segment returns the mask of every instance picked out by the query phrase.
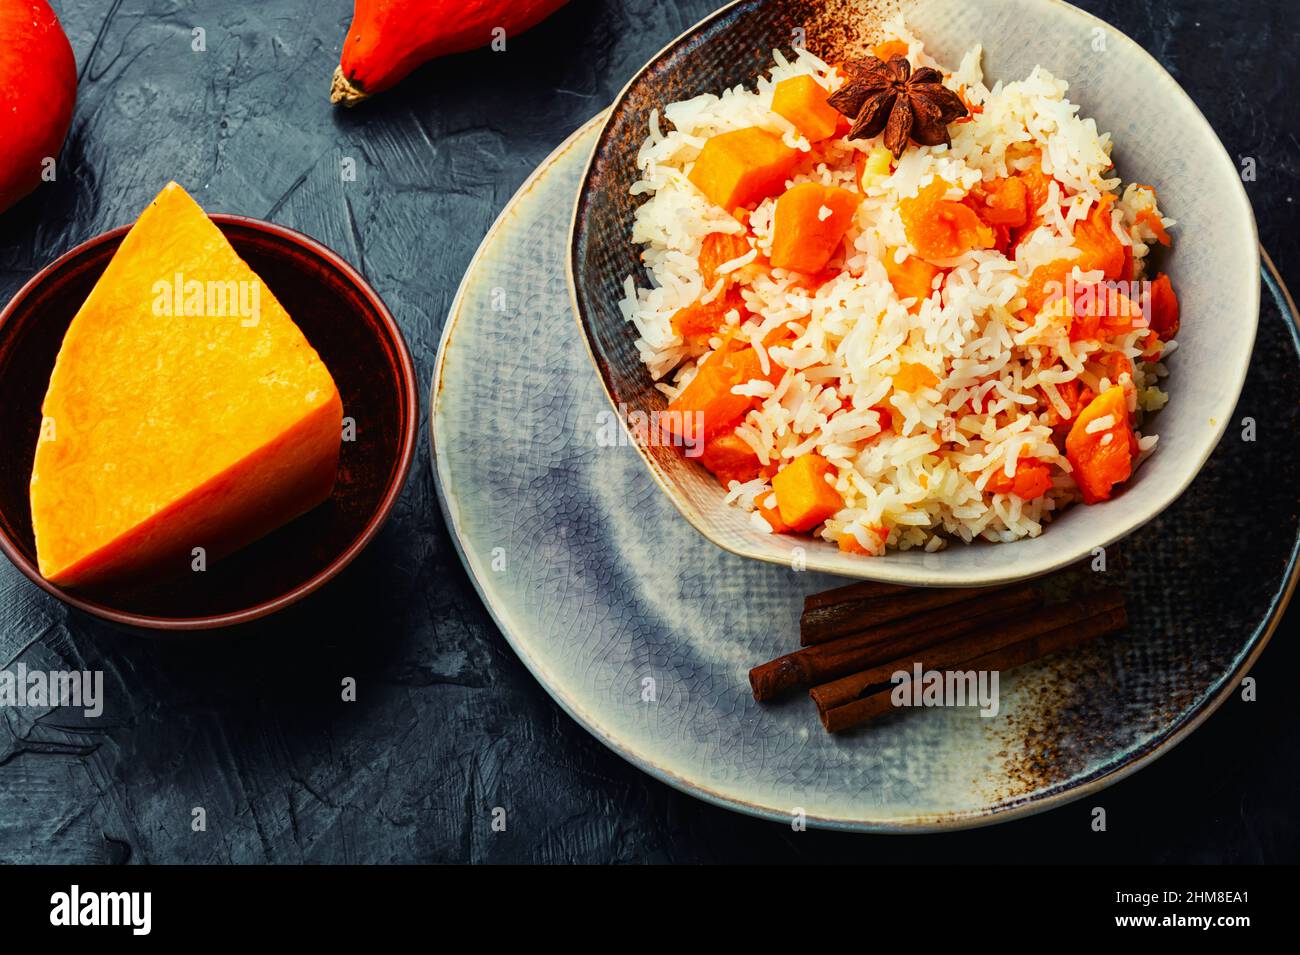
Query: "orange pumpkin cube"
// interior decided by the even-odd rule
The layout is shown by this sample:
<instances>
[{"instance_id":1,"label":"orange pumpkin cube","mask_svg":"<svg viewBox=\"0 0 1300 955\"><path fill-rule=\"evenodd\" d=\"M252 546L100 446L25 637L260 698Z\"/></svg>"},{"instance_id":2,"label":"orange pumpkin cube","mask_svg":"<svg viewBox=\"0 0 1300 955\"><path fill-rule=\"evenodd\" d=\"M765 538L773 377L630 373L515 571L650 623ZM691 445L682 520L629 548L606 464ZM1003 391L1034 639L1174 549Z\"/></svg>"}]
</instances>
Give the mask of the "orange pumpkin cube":
<instances>
[{"instance_id":1,"label":"orange pumpkin cube","mask_svg":"<svg viewBox=\"0 0 1300 955\"><path fill-rule=\"evenodd\" d=\"M1037 267L1028 278L1025 293L1028 311L1036 316L1046 304L1060 300L1064 295L1067 280L1072 273L1076 260L1062 258L1056 259Z\"/></svg>"},{"instance_id":2,"label":"orange pumpkin cube","mask_svg":"<svg viewBox=\"0 0 1300 955\"><path fill-rule=\"evenodd\" d=\"M768 374L763 376L758 355L752 347L736 348L730 343L706 358L701 364L694 378L668 406L669 416L668 431L684 436L681 432L687 430L686 415L702 415L703 438L707 441L735 427L756 403L755 397L734 394L732 388L757 379L778 381L785 371L770 361Z\"/></svg>"},{"instance_id":3,"label":"orange pumpkin cube","mask_svg":"<svg viewBox=\"0 0 1300 955\"><path fill-rule=\"evenodd\" d=\"M1015 177L997 179L977 185L968 197L968 201L979 217L987 224L1012 228L1023 227L1030 218L1028 187L1023 179Z\"/></svg>"},{"instance_id":4,"label":"orange pumpkin cube","mask_svg":"<svg viewBox=\"0 0 1300 955\"><path fill-rule=\"evenodd\" d=\"M954 258L972 249L991 248L996 244L996 234L965 202L946 200L945 195L951 187L946 181L936 177L932 182L920 190L918 196L901 200L899 208L909 243L922 258L933 260Z\"/></svg>"},{"instance_id":5,"label":"orange pumpkin cube","mask_svg":"<svg viewBox=\"0 0 1300 955\"><path fill-rule=\"evenodd\" d=\"M707 341L721 331L728 312L734 309L743 315L746 309L745 302L738 291L731 289L711 302L706 303L697 301L678 310L670 320L672 328L688 347L702 351L707 350Z\"/></svg>"},{"instance_id":6,"label":"orange pumpkin cube","mask_svg":"<svg viewBox=\"0 0 1300 955\"><path fill-rule=\"evenodd\" d=\"M779 507L770 508L759 502L756 508L759 513L772 529L773 533L781 534L790 532L791 528L783 521L780 514Z\"/></svg>"},{"instance_id":7,"label":"orange pumpkin cube","mask_svg":"<svg viewBox=\"0 0 1300 955\"><path fill-rule=\"evenodd\" d=\"M780 136L756 127L749 127L717 135L707 140L688 177L711 202L731 212L739 207L748 207L780 191L783 187L799 156L799 152L785 145Z\"/></svg>"},{"instance_id":8,"label":"orange pumpkin cube","mask_svg":"<svg viewBox=\"0 0 1300 955\"><path fill-rule=\"evenodd\" d=\"M838 540L838 548L843 552L863 556L871 556L870 552L865 549L852 535L846 534Z\"/></svg>"},{"instance_id":9,"label":"orange pumpkin cube","mask_svg":"<svg viewBox=\"0 0 1300 955\"><path fill-rule=\"evenodd\" d=\"M752 407L753 398L733 394L731 390L737 382L733 371L720 355L716 353L704 361L691 381L667 407L670 414L668 428L670 432L681 434L689 430L685 424L686 416L700 415L704 441L736 425ZM682 419L679 432L679 414Z\"/></svg>"},{"instance_id":10,"label":"orange pumpkin cube","mask_svg":"<svg viewBox=\"0 0 1300 955\"><path fill-rule=\"evenodd\" d=\"M1021 458L1017 463L1014 476L1009 478L1002 467L998 468L985 485L987 492L998 494L1015 494L1027 502L1042 496L1051 490L1053 484L1049 466L1035 458Z\"/></svg>"},{"instance_id":11,"label":"orange pumpkin cube","mask_svg":"<svg viewBox=\"0 0 1300 955\"><path fill-rule=\"evenodd\" d=\"M852 222L861 199L858 193L835 187L828 187L813 183L801 183L788 189L777 201L774 217L770 263L774 267L805 273L815 273L824 268L839 248Z\"/></svg>"},{"instance_id":12,"label":"orange pumpkin cube","mask_svg":"<svg viewBox=\"0 0 1300 955\"><path fill-rule=\"evenodd\" d=\"M1112 281L1120 279L1126 267L1125 248L1113 229L1111 207L1115 201L1113 195L1105 195L1093 208L1086 219L1075 225L1074 244L1082 254L1073 262L1083 271L1103 271L1105 280Z\"/></svg>"},{"instance_id":13,"label":"orange pumpkin cube","mask_svg":"<svg viewBox=\"0 0 1300 955\"><path fill-rule=\"evenodd\" d=\"M851 534L846 533L838 540L838 547L843 552L863 556L874 556L875 552L867 549ZM885 548L889 535L889 531L886 527L877 525L866 528L877 540L881 551Z\"/></svg>"},{"instance_id":14,"label":"orange pumpkin cube","mask_svg":"<svg viewBox=\"0 0 1300 955\"><path fill-rule=\"evenodd\" d=\"M782 522L792 530L799 532L810 531L843 508L844 502L839 494L825 479L833 471L832 465L817 453L808 453L794 460L772 478L772 482Z\"/></svg>"},{"instance_id":15,"label":"orange pumpkin cube","mask_svg":"<svg viewBox=\"0 0 1300 955\"><path fill-rule=\"evenodd\" d=\"M1152 284L1150 292L1150 327L1162 341L1172 341L1176 336L1180 327L1180 309L1179 302L1168 275L1160 274Z\"/></svg>"},{"instance_id":16,"label":"orange pumpkin cube","mask_svg":"<svg viewBox=\"0 0 1300 955\"><path fill-rule=\"evenodd\" d=\"M718 277L717 269L721 266L745 255L752 249L745 236L718 232L708 233L703 241L698 261L705 289L712 289Z\"/></svg>"},{"instance_id":17,"label":"orange pumpkin cube","mask_svg":"<svg viewBox=\"0 0 1300 955\"><path fill-rule=\"evenodd\" d=\"M1097 503L1110 498L1114 486L1127 480L1132 472L1133 446L1126 395L1122 386L1114 386L1092 400L1079 414L1069 432L1066 442L1067 457L1073 469L1073 476L1087 504ZM1089 426L1108 417L1112 419L1106 428L1090 431Z\"/></svg>"},{"instance_id":18,"label":"orange pumpkin cube","mask_svg":"<svg viewBox=\"0 0 1300 955\"><path fill-rule=\"evenodd\" d=\"M758 456L750 446L733 431L717 436L706 444L700 460L704 467L716 476L725 488L732 481L747 482L758 476L760 465Z\"/></svg>"},{"instance_id":19,"label":"orange pumpkin cube","mask_svg":"<svg viewBox=\"0 0 1300 955\"><path fill-rule=\"evenodd\" d=\"M887 40L875 45L872 52L877 58L887 63L894 56L907 57L909 50L909 44L901 40Z\"/></svg>"},{"instance_id":20,"label":"orange pumpkin cube","mask_svg":"<svg viewBox=\"0 0 1300 955\"><path fill-rule=\"evenodd\" d=\"M841 114L827 103L828 93L812 76L802 75L785 80L775 85L772 110L789 121L812 143L831 137L835 132Z\"/></svg>"},{"instance_id":21,"label":"orange pumpkin cube","mask_svg":"<svg viewBox=\"0 0 1300 955\"><path fill-rule=\"evenodd\" d=\"M882 261L891 284L900 300L912 298L917 300L908 310L914 314L919 312L922 302L931 296L933 279L940 274L942 270L915 256L909 256L901 263L895 262L895 249L888 249Z\"/></svg>"}]
</instances>

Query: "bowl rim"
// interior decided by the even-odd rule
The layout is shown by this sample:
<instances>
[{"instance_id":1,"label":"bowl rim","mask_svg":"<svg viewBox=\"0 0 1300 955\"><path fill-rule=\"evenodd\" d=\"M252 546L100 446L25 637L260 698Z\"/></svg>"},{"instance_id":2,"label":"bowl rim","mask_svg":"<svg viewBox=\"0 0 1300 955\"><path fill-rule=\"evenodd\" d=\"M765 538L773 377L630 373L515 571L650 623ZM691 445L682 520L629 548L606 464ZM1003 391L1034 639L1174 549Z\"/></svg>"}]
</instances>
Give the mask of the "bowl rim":
<instances>
[{"instance_id":1,"label":"bowl rim","mask_svg":"<svg viewBox=\"0 0 1300 955\"><path fill-rule=\"evenodd\" d=\"M621 89L608 108L581 179L569 229L565 274L573 313L603 392L654 481L680 514L711 543L735 555L787 567L795 553L806 570L844 577L922 587L960 587L1008 584L1041 576L1069 565L1134 533L1170 507L1196 479L1224 436L1244 386L1258 332L1262 264L1257 221L1243 182L1235 174L1233 195L1243 208L1251 237L1255 264L1249 287L1250 344L1213 419L1215 432L1183 479L1170 487L1151 507L1101 537L1070 549L1048 549L1031 565L1012 554L981 569L961 573L929 567L918 567L878 558L839 562L823 557L824 548L801 546L802 539L791 538L790 554L719 540L700 511L674 489L625 421L611 391L606 371L596 354L584 317L585 292L580 292L577 277L579 234L583 227L597 159L607 148L613 123L620 114L631 91L649 71L708 26L754 0L732 0L682 32L646 61ZM1197 104L1168 71L1145 47L1109 22L1064 0L1035 0L1068 16L1078 16L1130 45L1164 80L1168 91L1190 108L1192 122L1200 123L1230 167L1232 156ZM976 542L979 546L1005 546Z\"/></svg>"},{"instance_id":2,"label":"bowl rim","mask_svg":"<svg viewBox=\"0 0 1300 955\"><path fill-rule=\"evenodd\" d=\"M232 627L263 618L302 600L339 574L358 556L384 525L407 482L412 465L419 428L419 393L414 363L402 330L377 292L358 271L335 251L301 232L273 222L237 214L209 213L209 218L220 227L228 225L248 228L307 252L355 287L378 315L399 362L402 393L407 409L397 462L380 503L360 533L321 570L284 593L241 610L191 617L166 617L124 611L60 588L44 578L1 525L0 550L29 580L70 607L119 625L155 631L197 631ZM133 226L123 225L87 239L60 255L25 282L0 312L0 333L23 302L70 264L100 246L121 239Z\"/></svg>"}]
</instances>

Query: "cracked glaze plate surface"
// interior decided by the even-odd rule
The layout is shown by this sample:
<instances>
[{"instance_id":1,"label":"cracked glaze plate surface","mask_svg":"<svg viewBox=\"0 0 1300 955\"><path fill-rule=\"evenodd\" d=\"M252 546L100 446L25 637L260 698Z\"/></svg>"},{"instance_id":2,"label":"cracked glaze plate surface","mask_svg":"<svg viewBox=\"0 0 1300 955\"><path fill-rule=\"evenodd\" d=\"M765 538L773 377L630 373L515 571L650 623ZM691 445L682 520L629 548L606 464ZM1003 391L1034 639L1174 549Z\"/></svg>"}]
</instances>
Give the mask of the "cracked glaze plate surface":
<instances>
[{"instance_id":1,"label":"cracked glaze plate surface","mask_svg":"<svg viewBox=\"0 0 1300 955\"><path fill-rule=\"evenodd\" d=\"M1197 726L1229 694L1265 644L1294 584L1300 477L1300 342L1282 290L1268 274L1255 358L1227 436L1190 489L1162 515L1124 542L1121 578L1134 620L1129 632L1003 675L1001 715L985 720L971 711L914 711L832 739L824 734L806 696L760 707L749 694L747 669L794 647L803 596L841 581L736 557L712 545L679 516L606 413L608 407L574 317L564 276L568 219L600 122L599 116L558 149L507 207L472 263L445 327L433 384L432 427L440 500L467 569L505 637L545 688L578 722L626 759L673 786L719 805L783 821L801 807L813 825L874 831L961 828L1049 808L1102 788L1149 762ZM1254 418L1257 441L1240 440L1245 417ZM647 678L654 680L655 700L642 700Z\"/></svg>"}]
</instances>

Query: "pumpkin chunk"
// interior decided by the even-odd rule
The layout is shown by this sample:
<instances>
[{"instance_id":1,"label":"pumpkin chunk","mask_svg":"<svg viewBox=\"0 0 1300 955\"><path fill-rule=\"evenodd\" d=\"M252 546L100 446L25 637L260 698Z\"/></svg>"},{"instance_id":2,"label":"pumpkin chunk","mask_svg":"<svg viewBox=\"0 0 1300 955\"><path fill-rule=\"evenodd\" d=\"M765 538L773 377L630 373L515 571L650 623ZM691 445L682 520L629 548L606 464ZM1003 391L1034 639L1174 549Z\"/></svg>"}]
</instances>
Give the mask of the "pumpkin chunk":
<instances>
[{"instance_id":1,"label":"pumpkin chunk","mask_svg":"<svg viewBox=\"0 0 1300 955\"><path fill-rule=\"evenodd\" d=\"M790 121L811 143L828 138L835 132L840 115L827 101L828 93L813 77L806 75L792 77L777 84L773 94L773 111Z\"/></svg>"},{"instance_id":2,"label":"pumpkin chunk","mask_svg":"<svg viewBox=\"0 0 1300 955\"><path fill-rule=\"evenodd\" d=\"M715 136L707 140L688 177L713 203L731 212L740 207L748 207L781 190L799 156L799 152L785 145L779 136L756 127L748 127Z\"/></svg>"},{"instance_id":3,"label":"pumpkin chunk","mask_svg":"<svg viewBox=\"0 0 1300 955\"><path fill-rule=\"evenodd\" d=\"M1076 260L1063 258L1053 260L1035 268L1027 280L1025 295L1028 311L1032 317L1037 315L1047 303L1057 301L1064 296L1067 279L1072 273Z\"/></svg>"},{"instance_id":4,"label":"pumpkin chunk","mask_svg":"<svg viewBox=\"0 0 1300 955\"><path fill-rule=\"evenodd\" d=\"M877 525L867 527L868 532L877 539L879 551L870 550L863 546L852 533L846 533L838 540L838 547L843 552L863 556L873 556L878 553L883 553L889 536L889 530L883 526Z\"/></svg>"},{"instance_id":5,"label":"pumpkin chunk","mask_svg":"<svg viewBox=\"0 0 1300 955\"><path fill-rule=\"evenodd\" d=\"M1084 408L1071 428L1066 441L1067 457L1073 469L1073 476L1082 493L1085 503L1093 504L1110 498L1114 486L1128 480L1132 471L1133 445L1126 395L1122 386L1114 386L1095 398Z\"/></svg>"},{"instance_id":6,"label":"pumpkin chunk","mask_svg":"<svg viewBox=\"0 0 1300 955\"><path fill-rule=\"evenodd\" d=\"M901 200L899 208L909 242L918 255L929 260L955 258L970 250L993 248L996 242L995 232L964 202L947 200L944 195L952 188L948 182L936 177L916 197Z\"/></svg>"},{"instance_id":7,"label":"pumpkin chunk","mask_svg":"<svg viewBox=\"0 0 1300 955\"><path fill-rule=\"evenodd\" d=\"M1082 271L1101 270L1106 281L1120 280L1126 266L1126 257L1124 248L1112 226L1112 215L1113 195L1105 195L1093 208L1086 219L1075 226L1074 245L1083 253L1075 262Z\"/></svg>"},{"instance_id":8,"label":"pumpkin chunk","mask_svg":"<svg viewBox=\"0 0 1300 955\"><path fill-rule=\"evenodd\" d=\"M1014 494L1027 502L1042 496L1052 489L1051 467L1035 458L1022 458L1017 462L1014 477L1007 477L1003 468L999 466L986 484L986 491L997 494Z\"/></svg>"},{"instance_id":9,"label":"pumpkin chunk","mask_svg":"<svg viewBox=\"0 0 1300 955\"><path fill-rule=\"evenodd\" d=\"M740 258L752 250L745 236L716 232L708 234L703 241L698 261L705 289L711 289L719 278L718 270L721 266Z\"/></svg>"},{"instance_id":10,"label":"pumpkin chunk","mask_svg":"<svg viewBox=\"0 0 1300 955\"><path fill-rule=\"evenodd\" d=\"M772 266L804 273L815 273L824 268L838 249L852 222L861 198L858 194L849 190L809 182L799 184L786 191L777 201L774 217L770 261Z\"/></svg>"},{"instance_id":11,"label":"pumpkin chunk","mask_svg":"<svg viewBox=\"0 0 1300 955\"><path fill-rule=\"evenodd\" d=\"M760 469L759 457L750 446L735 433L731 432L720 435L706 444L701 457L701 463L719 479L724 488L732 481L747 482L758 476Z\"/></svg>"},{"instance_id":12,"label":"pumpkin chunk","mask_svg":"<svg viewBox=\"0 0 1300 955\"><path fill-rule=\"evenodd\" d=\"M709 441L718 435L735 427L758 400L750 396L734 394L731 389L757 379L779 381L783 370L770 361L768 375L763 376L758 355L752 347L736 348L730 343L703 360L694 377L668 406L669 416L669 430L685 426L685 415L701 414L704 440Z\"/></svg>"},{"instance_id":13,"label":"pumpkin chunk","mask_svg":"<svg viewBox=\"0 0 1300 955\"><path fill-rule=\"evenodd\" d=\"M728 312L735 309L743 315L746 308L743 298L734 288L710 302L697 301L678 310L670 320L671 327L688 347L702 351L707 350L708 340L721 332Z\"/></svg>"},{"instance_id":14,"label":"pumpkin chunk","mask_svg":"<svg viewBox=\"0 0 1300 955\"><path fill-rule=\"evenodd\" d=\"M895 259L895 249L888 249L883 259L883 264L890 282L900 300L917 299L908 310L914 314L920 311L921 304L931 296L933 279L940 274L942 270L915 256L909 256L900 264Z\"/></svg>"},{"instance_id":15,"label":"pumpkin chunk","mask_svg":"<svg viewBox=\"0 0 1300 955\"><path fill-rule=\"evenodd\" d=\"M1170 341L1175 338L1180 328L1180 309L1179 302L1168 275L1160 274L1152 284L1150 292L1150 326L1162 341Z\"/></svg>"},{"instance_id":16,"label":"pumpkin chunk","mask_svg":"<svg viewBox=\"0 0 1300 955\"><path fill-rule=\"evenodd\" d=\"M1013 177L1025 185L1027 220L1021 227L1011 227L1008 257L1014 257L1015 251L1020 242L1043 223L1039 212L1050 198L1051 186L1054 179L1043 171L1040 156L1038 161L1028 169L1018 173Z\"/></svg>"},{"instance_id":17,"label":"pumpkin chunk","mask_svg":"<svg viewBox=\"0 0 1300 955\"><path fill-rule=\"evenodd\" d=\"M909 52L909 44L901 40L888 40L875 45L872 52L880 60L887 63L892 57L897 56L907 57Z\"/></svg>"},{"instance_id":18,"label":"pumpkin chunk","mask_svg":"<svg viewBox=\"0 0 1300 955\"><path fill-rule=\"evenodd\" d=\"M1024 180L1015 176L982 183L976 187L968 197L968 203L985 224L1015 228L1022 227L1029 221L1030 213L1028 206L1028 189Z\"/></svg>"},{"instance_id":19,"label":"pumpkin chunk","mask_svg":"<svg viewBox=\"0 0 1300 955\"><path fill-rule=\"evenodd\" d=\"M269 290L184 190L173 182L159 194L128 233L67 330L41 410L47 426L37 447L29 490L40 571L50 581L68 587L97 585L189 570L193 548L202 547L209 561L245 545L328 499L335 481L341 437L342 401L323 362Z\"/></svg>"},{"instance_id":20,"label":"pumpkin chunk","mask_svg":"<svg viewBox=\"0 0 1300 955\"><path fill-rule=\"evenodd\" d=\"M1074 297L1069 304L1070 327L1069 336L1071 341L1090 340L1107 340L1130 331L1142 322L1142 310L1139 304L1133 301L1109 284L1081 284L1073 286Z\"/></svg>"},{"instance_id":21,"label":"pumpkin chunk","mask_svg":"<svg viewBox=\"0 0 1300 955\"><path fill-rule=\"evenodd\" d=\"M790 532L791 528L783 521L780 514L779 507L772 507L770 508L759 502L756 508L761 517L768 523L774 533L779 534Z\"/></svg>"},{"instance_id":22,"label":"pumpkin chunk","mask_svg":"<svg viewBox=\"0 0 1300 955\"><path fill-rule=\"evenodd\" d=\"M810 453L797 458L773 477L772 482L782 522L790 529L797 532L810 531L844 507L843 500L839 494L825 479L832 469L832 465L817 453Z\"/></svg>"}]
</instances>

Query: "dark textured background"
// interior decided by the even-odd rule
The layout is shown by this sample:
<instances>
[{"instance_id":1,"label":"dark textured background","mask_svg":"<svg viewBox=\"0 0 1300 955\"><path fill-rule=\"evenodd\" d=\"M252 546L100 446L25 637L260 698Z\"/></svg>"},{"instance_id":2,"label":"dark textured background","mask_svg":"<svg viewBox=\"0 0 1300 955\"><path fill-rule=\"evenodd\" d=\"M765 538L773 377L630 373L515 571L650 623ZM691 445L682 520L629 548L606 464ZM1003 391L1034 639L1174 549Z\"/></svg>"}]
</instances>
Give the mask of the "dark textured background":
<instances>
[{"instance_id":1,"label":"dark textured background","mask_svg":"<svg viewBox=\"0 0 1300 955\"><path fill-rule=\"evenodd\" d=\"M1286 621L1256 668L1260 702L1230 701L1187 741L1144 771L1092 799L1038 817L974 832L910 838L800 833L712 808L640 774L578 728L528 675L489 620L455 555L437 507L423 426L420 455L395 517L365 555L323 593L254 630L168 640L142 639L65 610L6 563L0 566L0 667L103 669L108 707L102 719L13 709L0 711L0 862L767 861L1294 861L1299 857L1300 721L1285 683L1300 662ZM166 180L175 177L208 209L268 218L305 231L338 250L368 276L405 328L422 380L428 382L443 318L477 243L515 189L556 144L607 104L644 59L716 5L708 0L580 0L500 54L475 53L434 64L361 111L334 111L324 95L351 12L346 0L164 2L155 0L55 0L76 53L81 83L74 125L56 183L0 219L0 295L7 299L36 269L81 240L133 219ZM1300 53L1299 3L1268 1L1085 0L1080 4L1124 30L1158 57L1197 101L1234 156L1256 158L1259 178L1248 185L1264 242L1293 286L1300 278L1295 206L1300 116L1288 69ZM1107 807L1109 832L1091 832L1089 807ZM359 680L358 703L338 701L344 676ZM358 182L340 182L343 158L357 159ZM194 806L207 811L207 833L189 829ZM509 812L505 834L490 829L496 805ZM191 52L193 27L206 30L207 52Z\"/></svg>"}]
</instances>

